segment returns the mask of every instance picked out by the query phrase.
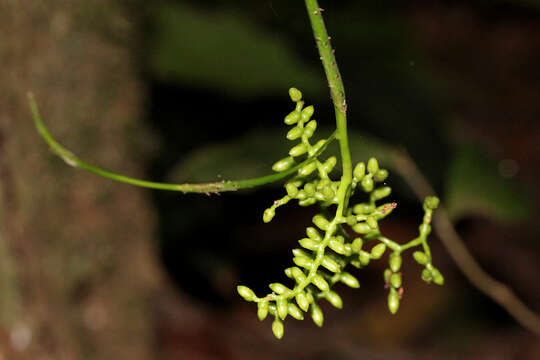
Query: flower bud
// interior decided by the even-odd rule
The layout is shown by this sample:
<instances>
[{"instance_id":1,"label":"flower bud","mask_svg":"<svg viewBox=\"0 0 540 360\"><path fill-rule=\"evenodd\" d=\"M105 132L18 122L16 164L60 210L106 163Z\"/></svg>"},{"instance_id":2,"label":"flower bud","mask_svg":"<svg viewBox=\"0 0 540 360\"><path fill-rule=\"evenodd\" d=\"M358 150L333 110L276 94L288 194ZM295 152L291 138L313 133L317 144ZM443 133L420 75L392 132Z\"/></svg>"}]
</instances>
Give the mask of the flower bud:
<instances>
[{"instance_id":1,"label":"flower bud","mask_svg":"<svg viewBox=\"0 0 540 360\"><path fill-rule=\"evenodd\" d=\"M359 282L358 281L354 276L349 273L345 272L344 272L340 274L339 281L352 288L359 288L360 286Z\"/></svg>"},{"instance_id":2,"label":"flower bud","mask_svg":"<svg viewBox=\"0 0 540 360\"><path fill-rule=\"evenodd\" d=\"M272 166L272 170L277 172L281 172L287 170L292 167L295 163L293 158L289 156L278 161Z\"/></svg>"},{"instance_id":3,"label":"flower bud","mask_svg":"<svg viewBox=\"0 0 540 360\"><path fill-rule=\"evenodd\" d=\"M337 158L335 156L331 156L325 161L323 165L323 169L326 173L330 173L333 169L335 166L337 162Z\"/></svg>"},{"instance_id":4,"label":"flower bud","mask_svg":"<svg viewBox=\"0 0 540 360\"><path fill-rule=\"evenodd\" d=\"M330 248L331 249L337 253L343 255L346 253L345 245L337 240L330 240L328 244L328 245Z\"/></svg>"},{"instance_id":5,"label":"flower bud","mask_svg":"<svg viewBox=\"0 0 540 360\"><path fill-rule=\"evenodd\" d=\"M314 146L313 144L312 150L312 154L314 154L318 151L319 151L322 146L326 143L326 140L322 139L321 138Z\"/></svg>"},{"instance_id":6,"label":"flower bud","mask_svg":"<svg viewBox=\"0 0 540 360\"><path fill-rule=\"evenodd\" d=\"M373 230L377 230L378 228L378 224L376 219L372 216L368 216L366 220L366 224Z\"/></svg>"},{"instance_id":7,"label":"flower bud","mask_svg":"<svg viewBox=\"0 0 540 360\"><path fill-rule=\"evenodd\" d=\"M316 325L320 327L322 326L324 321L324 317L321 309L316 303L312 303L310 309L312 319Z\"/></svg>"},{"instance_id":8,"label":"flower bud","mask_svg":"<svg viewBox=\"0 0 540 360\"><path fill-rule=\"evenodd\" d=\"M312 265L312 260L306 257L294 257L293 260L294 263L298 266L305 268L310 269Z\"/></svg>"},{"instance_id":9,"label":"flower bud","mask_svg":"<svg viewBox=\"0 0 540 360\"><path fill-rule=\"evenodd\" d=\"M272 331L274 335L277 339L281 339L283 337L284 333L284 328L283 321L276 317L272 324Z\"/></svg>"},{"instance_id":10,"label":"flower bud","mask_svg":"<svg viewBox=\"0 0 540 360\"><path fill-rule=\"evenodd\" d=\"M402 258L400 254L393 252L389 257L389 263L390 269L394 272L400 271L398 270L400 269L402 262Z\"/></svg>"},{"instance_id":11,"label":"flower bud","mask_svg":"<svg viewBox=\"0 0 540 360\"><path fill-rule=\"evenodd\" d=\"M329 292L324 295L326 295L325 298L335 307L339 309L341 309L343 306L343 302L341 298L336 292L332 291L327 291Z\"/></svg>"},{"instance_id":12,"label":"flower bud","mask_svg":"<svg viewBox=\"0 0 540 360\"><path fill-rule=\"evenodd\" d=\"M259 320L261 321L265 319L266 318L268 314L269 304L267 300L263 300L263 301L258 302L258 306L257 315Z\"/></svg>"},{"instance_id":13,"label":"flower bud","mask_svg":"<svg viewBox=\"0 0 540 360\"><path fill-rule=\"evenodd\" d=\"M371 258L369 253L365 251L361 250L359 253L359 258L358 256L359 261L362 266L366 266L370 262L370 258Z\"/></svg>"},{"instance_id":14,"label":"flower bud","mask_svg":"<svg viewBox=\"0 0 540 360\"><path fill-rule=\"evenodd\" d=\"M313 134L315 131L317 127L317 123L316 120L312 120L308 122L304 129L304 135L308 138L310 138Z\"/></svg>"},{"instance_id":15,"label":"flower bud","mask_svg":"<svg viewBox=\"0 0 540 360\"><path fill-rule=\"evenodd\" d=\"M376 201L386 197L390 195L391 191L391 188L387 186L383 186L385 187L381 187L374 190L371 195L371 199L374 201Z\"/></svg>"},{"instance_id":16,"label":"flower bud","mask_svg":"<svg viewBox=\"0 0 540 360\"><path fill-rule=\"evenodd\" d=\"M382 243L379 243L372 248L371 253L371 258L374 259L379 259L384 253L386 249L386 245Z\"/></svg>"},{"instance_id":17,"label":"flower bud","mask_svg":"<svg viewBox=\"0 0 540 360\"><path fill-rule=\"evenodd\" d=\"M280 319L283 320L285 319L288 313L288 306L287 301L288 300L279 298L276 303L277 309L277 314Z\"/></svg>"},{"instance_id":18,"label":"flower bud","mask_svg":"<svg viewBox=\"0 0 540 360\"><path fill-rule=\"evenodd\" d=\"M353 212L356 214L360 214L364 215L372 213L375 209L375 208L372 204L364 203L358 203L360 204L356 204L353 208Z\"/></svg>"},{"instance_id":19,"label":"flower bud","mask_svg":"<svg viewBox=\"0 0 540 360\"><path fill-rule=\"evenodd\" d=\"M290 155L294 157L296 157L302 155L307 152L307 146L303 143L301 143L297 145L290 149L289 154Z\"/></svg>"},{"instance_id":20,"label":"flower bud","mask_svg":"<svg viewBox=\"0 0 540 360\"><path fill-rule=\"evenodd\" d=\"M298 170L298 175L304 177L310 175L317 167L317 165L315 161L311 161L313 162L308 163Z\"/></svg>"},{"instance_id":21,"label":"flower bud","mask_svg":"<svg viewBox=\"0 0 540 360\"><path fill-rule=\"evenodd\" d=\"M432 272L426 268L422 271L421 276L422 280L423 280L428 283L430 283L432 280Z\"/></svg>"},{"instance_id":22,"label":"flower bud","mask_svg":"<svg viewBox=\"0 0 540 360\"><path fill-rule=\"evenodd\" d=\"M312 220L315 225L322 230L327 230L329 225L329 221L323 216L320 214L318 214L314 216Z\"/></svg>"},{"instance_id":23,"label":"flower bud","mask_svg":"<svg viewBox=\"0 0 540 360\"><path fill-rule=\"evenodd\" d=\"M311 105L306 107L302 110L301 115L302 121L306 122L307 121L310 119L314 112L314 107Z\"/></svg>"},{"instance_id":24,"label":"flower bud","mask_svg":"<svg viewBox=\"0 0 540 360\"><path fill-rule=\"evenodd\" d=\"M284 119L284 123L288 125L292 125L296 123L297 123L300 118L301 114L300 112L295 110L295 111L290 112Z\"/></svg>"},{"instance_id":25,"label":"flower bud","mask_svg":"<svg viewBox=\"0 0 540 360\"><path fill-rule=\"evenodd\" d=\"M387 170L385 169L379 169L373 176L374 180L378 182L382 182L387 179L387 178L389 174Z\"/></svg>"},{"instance_id":26,"label":"flower bud","mask_svg":"<svg viewBox=\"0 0 540 360\"><path fill-rule=\"evenodd\" d=\"M424 252L420 251L415 251L413 254L413 259L414 257L415 261L421 265L425 265L429 262L429 258L428 257Z\"/></svg>"},{"instance_id":27,"label":"flower bud","mask_svg":"<svg viewBox=\"0 0 540 360\"><path fill-rule=\"evenodd\" d=\"M304 187L304 190L308 196L313 196L315 193L316 189L314 184L312 183L306 183Z\"/></svg>"},{"instance_id":28,"label":"flower bud","mask_svg":"<svg viewBox=\"0 0 540 360\"><path fill-rule=\"evenodd\" d=\"M374 175L379 170L379 166L378 162L376 158L372 157L373 158L370 158L367 165L367 169L370 174Z\"/></svg>"},{"instance_id":29,"label":"flower bud","mask_svg":"<svg viewBox=\"0 0 540 360\"><path fill-rule=\"evenodd\" d=\"M319 233L316 229L312 227L308 227L307 229L306 227L306 233L308 237L312 239L317 241L321 241L322 239L321 235Z\"/></svg>"},{"instance_id":30,"label":"flower bud","mask_svg":"<svg viewBox=\"0 0 540 360\"><path fill-rule=\"evenodd\" d=\"M245 286L240 285L238 286L237 287L237 291L241 297L242 297L247 301L253 301L257 298L254 292L249 288Z\"/></svg>"},{"instance_id":31,"label":"flower bud","mask_svg":"<svg viewBox=\"0 0 540 360\"><path fill-rule=\"evenodd\" d=\"M352 250L357 253L358 252L362 249L363 244L363 240L359 237L358 237L354 239L352 243Z\"/></svg>"},{"instance_id":32,"label":"flower bud","mask_svg":"<svg viewBox=\"0 0 540 360\"><path fill-rule=\"evenodd\" d=\"M434 268L431 271L432 276L433 278L433 282L438 285L441 285L441 287L444 283L444 278L442 274L440 273L438 269Z\"/></svg>"},{"instance_id":33,"label":"flower bud","mask_svg":"<svg viewBox=\"0 0 540 360\"><path fill-rule=\"evenodd\" d=\"M393 288L398 289L401 287L402 283L402 278L400 274L398 273L393 273L390 277L390 284L391 284Z\"/></svg>"},{"instance_id":34,"label":"flower bud","mask_svg":"<svg viewBox=\"0 0 540 360\"><path fill-rule=\"evenodd\" d=\"M277 294L282 294L290 292L290 288L289 290L287 287L280 283L271 283L269 286L272 291Z\"/></svg>"},{"instance_id":35,"label":"flower bud","mask_svg":"<svg viewBox=\"0 0 540 360\"><path fill-rule=\"evenodd\" d=\"M313 277L312 282L315 286L316 286L322 291L324 292L329 290L329 285L328 283L321 275L317 274Z\"/></svg>"},{"instance_id":36,"label":"flower bud","mask_svg":"<svg viewBox=\"0 0 540 360\"><path fill-rule=\"evenodd\" d=\"M339 264L328 256L325 256L322 258L321 265L330 271L336 273L340 271L340 267Z\"/></svg>"},{"instance_id":37,"label":"flower bud","mask_svg":"<svg viewBox=\"0 0 540 360\"><path fill-rule=\"evenodd\" d=\"M304 292L299 292L296 296L295 298L297 303L302 310L307 312L309 308L310 302Z\"/></svg>"},{"instance_id":38,"label":"flower bud","mask_svg":"<svg viewBox=\"0 0 540 360\"><path fill-rule=\"evenodd\" d=\"M298 320L303 320L304 318L302 311L294 304L293 303L289 303L288 306L288 313L294 318Z\"/></svg>"},{"instance_id":39,"label":"flower bud","mask_svg":"<svg viewBox=\"0 0 540 360\"><path fill-rule=\"evenodd\" d=\"M429 196L427 197L426 197L424 202L427 208L434 210L438 207L440 201L438 197L434 196Z\"/></svg>"},{"instance_id":40,"label":"flower bud","mask_svg":"<svg viewBox=\"0 0 540 360\"><path fill-rule=\"evenodd\" d=\"M364 191L366 192L370 192L373 190L374 184L373 180L371 176L366 176L362 179L361 184L361 185Z\"/></svg>"},{"instance_id":41,"label":"flower bud","mask_svg":"<svg viewBox=\"0 0 540 360\"><path fill-rule=\"evenodd\" d=\"M351 227L357 233L361 234L365 234L371 232L372 230L368 224L364 222L360 222L362 223L358 223Z\"/></svg>"},{"instance_id":42,"label":"flower bud","mask_svg":"<svg viewBox=\"0 0 540 360\"><path fill-rule=\"evenodd\" d=\"M365 174L365 165L363 162L359 162L355 167L353 171L354 179L358 182L362 180L364 178Z\"/></svg>"},{"instance_id":43,"label":"flower bud","mask_svg":"<svg viewBox=\"0 0 540 360\"><path fill-rule=\"evenodd\" d=\"M287 139L290 140L295 140L302 136L304 130L297 126L289 130L286 136Z\"/></svg>"},{"instance_id":44,"label":"flower bud","mask_svg":"<svg viewBox=\"0 0 540 360\"><path fill-rule=\"evenodd\" d=\"M394 314L398 311L400 299L399 298L398 292L393 288L391 288L389 293L388 296L388 308L391 313Z\"/></svg>"},{"instance_id":45,"label":"flower bud","mask_svg":"<svg viewBox=\"0 0 540 360\"><path fill-rule=\"evenodd\" d=\"M263 216L263 221L266 223L270 222L273 218L275 215L275 210L272 208L268 208L264 211Z\"/></svg>"},{"instance_id":46,"label":"flower bud","mask_svg":"<svg viewBox=\"0 0 540 360\"><path fill-rule=\"evenodd\" d=\"M302 92L299 90L293 87L292 86L289 90L289 95L291 99L293 102L297 102L301 100L302 98Z\"/></svg>"},{"instance_id":47,"label":"flower bud","mask_svg":"<svg viewBox=\"0 0 540 360\"><path fill-rule=\"evenodd\" d=\"M304 238L300 240L299 239L299 244L306 249L314 251L318 249L320 245L320 242L308 238Z\"/></svg>"}]
</instances>

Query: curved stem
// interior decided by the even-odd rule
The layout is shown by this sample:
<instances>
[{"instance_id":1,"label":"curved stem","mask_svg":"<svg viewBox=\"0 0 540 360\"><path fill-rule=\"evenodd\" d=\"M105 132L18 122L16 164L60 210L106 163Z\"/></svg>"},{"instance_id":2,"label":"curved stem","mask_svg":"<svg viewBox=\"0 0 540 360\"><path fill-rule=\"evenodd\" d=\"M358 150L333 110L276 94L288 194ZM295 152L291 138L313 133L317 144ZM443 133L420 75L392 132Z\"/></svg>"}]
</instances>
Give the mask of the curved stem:
<instances>
[{"instance_id":1,"label":"curved stem","mask_svg":"<svg viewBox=\"0 0 540 360\"><path fill-rule=\"evenodd\" d=\"M326 140L325 145L320 148L317 152L303 162L285 171L256 178L232 181L225 181L194 184L178 184L155 182L138 179L105 170L87 163L77 157L54 139L49 132L41 119L37 105L33 95L29 93L28 98L36 128L41 136L47 143L55 154L61 157L68 165L86 170L103 177L116 181L147 188L163 190L176 191L187 193L217 193L227 191L234 191L245 188L249 188L278 181L294 173L303 166L312 161L323 152L328 144L336 138L335 132Z\"/></svg>"},{"instance_id":2,"label":"curved stem","mask_svg":"<svg viewBox=\"0 0 540 360\"><path fill-rule=\"evenodd\" d=\"M339 203L337 213L338 218L343 215L343 211L347 205L352 179L352 164L348 142L347 123L346 115L347 107L344 87L331 44L322 16L323 9L319 7L317 0L305 0L305 2L312 28L314 36L329 85L331 97L333 101L336 119L337 137L340 147L343 174L338 192Z\"/></svg>"}]
</instances>

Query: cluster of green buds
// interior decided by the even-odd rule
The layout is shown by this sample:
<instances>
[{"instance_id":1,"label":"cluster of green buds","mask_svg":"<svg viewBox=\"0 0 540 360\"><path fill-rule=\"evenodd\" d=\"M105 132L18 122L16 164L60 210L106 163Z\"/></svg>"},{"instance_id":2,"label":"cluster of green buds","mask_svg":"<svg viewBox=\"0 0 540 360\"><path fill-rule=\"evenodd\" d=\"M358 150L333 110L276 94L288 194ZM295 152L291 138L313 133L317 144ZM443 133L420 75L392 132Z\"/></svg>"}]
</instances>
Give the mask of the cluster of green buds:
<instances>
[{"instance_id":1,"label":"cluster of green buds","mask_svg":"<svg viewBox=\"0 0 540 360\"><path fill-rule=\"evenodd\" d=\"M355 204L345 204L337 194L342 180L332 180L330 174L338 160L333 156L321 161L319 151L325 145L327 140L320 140L312 145L310 141L317 127L317 122L312 117L314 113L313 106L304 107L301 91L291 87L289 94L292 101L296 103L295 109L285 117L284 122L292 127L286 135L287 139L298 142L289 150L289 155L273 164L273 170L278 172L285 171L303 161L304 165L298 169L294 177L285 183L286 195L276 201L263 213L263 222L270 222L275 215L276 208L296 199L301 207L318 203L322 210L311 219L314 225L306 228L306 236L298 241L300 248L292 249L294 266L285 269L285 275L293 281L294 286L288 287L281 283L273 283L269 285L271 293L259 298L250 288L241 285L237 287L238 292L245 300L257 303L258 317L262 322L269 314L273 317L272 330L277 339L284 335L284 320L289 315L298 320L304 319L304 313L309 313L315 325L323 326L324 316L318 301L324 299L337 308L342 308L343 302L333 287L339 282L355 289L360 286L358 279L345 269L348 265L361 269L372 261L380 259L388 249L393 250L389 257L389 268L384 271L384 278L388 290L388 307L391 313L396 313L403 291L400 269L402 261L401 253L410 248L422 245L423 251L413 252L414 259L425 267L421 277L426 281L442 285L444 278L432 264L427 238L431 230L430 224L432 213L439 203L436 197L428 197L424 203L425 216L420 227L419 236L406 244L401 245L383 236L378 224L398 206L395 202L380 202L391 194L391 188L383 184L389 172L379 167L378 161L371 157L367 163L361 162L355 166L350 191L351 198L358 189L363 193L363 201ZM343 209L332 216L330 209L334 204Z\"/></svg>"}]
</instances>

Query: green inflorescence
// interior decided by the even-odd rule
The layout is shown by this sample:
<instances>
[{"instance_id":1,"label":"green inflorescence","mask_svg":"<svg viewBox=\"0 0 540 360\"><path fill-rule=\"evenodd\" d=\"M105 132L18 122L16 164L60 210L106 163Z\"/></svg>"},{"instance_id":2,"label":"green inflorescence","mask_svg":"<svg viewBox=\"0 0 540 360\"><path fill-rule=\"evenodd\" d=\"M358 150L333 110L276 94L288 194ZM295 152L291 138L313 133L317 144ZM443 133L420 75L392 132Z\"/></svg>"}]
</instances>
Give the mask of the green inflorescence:
<instances>
[{"instance_id":1,"label":"green inflorescence","mask_svg":"<svg viewBox=\"0 0 540 360\"><path fill-rule=\"evenodd\" d=\"M310 141L317 127L317 122L313 118L314 106L304 106L301 91L291 87L289 94L292 101L296 103L295 109L286 116L284 122L292 127L286 135L287 139L297 143L289 150L288 156L276 162L272 167L275 172L283 172L308 158L314 158L299 169L294 177L285 183L286 195L275 201L263 214L263 221L267 223L273 219L276 209L292 200L297 200L300 206L319 204L322 210L312 218L314 226L306 227L306 237L299 240L300 248L292 249L294 266L285 269L285 274L293 281L294 286L288 287L280 283L269 284L271 292L260 298L248 287L241 285L236 289L245 300L257 303L257 316L262 322L269 314L273 316L272 331L278 340L284 335L284 320L289 315L298 320L304 319L304 314L308 312L316 325L322 326L324 321L323 312L317 302L321 299L325 299L338 309L343 307L342 299L334 289L334 284L341 283L353 288L360 287L357 278L345 270L348 265L357 268L363 268L373 260L379 260L389 249L388 267L384 272L385 286L388 290L388 309L393 314L397 312L403 292L401 269L403 251L419 247L412 257L425 268L420 275L424 281L442 285L445 279L432 264L431 254L427 238L432 229L430 224L433 210L437 208L439 201L435 196L426 198L423 205L425 215L419 229L419 236L405 244L398 244L383 235L378 224L398 206L395 202L380 202L391 194L391 188L383 183L389 175L388 170L380 168L376 158L370 158L367 163L361 162L354 167L352 180L347 197L337 196L342 180L333 180L330 175L337 162L336 156L332 156L324 160L320 159L321 154L314 156L329 140ZM347 203L357 190L364 193L364 201L354 204ZM332 215L331 210L335 204L337 211Z\"/></svg>"}]
</instances>

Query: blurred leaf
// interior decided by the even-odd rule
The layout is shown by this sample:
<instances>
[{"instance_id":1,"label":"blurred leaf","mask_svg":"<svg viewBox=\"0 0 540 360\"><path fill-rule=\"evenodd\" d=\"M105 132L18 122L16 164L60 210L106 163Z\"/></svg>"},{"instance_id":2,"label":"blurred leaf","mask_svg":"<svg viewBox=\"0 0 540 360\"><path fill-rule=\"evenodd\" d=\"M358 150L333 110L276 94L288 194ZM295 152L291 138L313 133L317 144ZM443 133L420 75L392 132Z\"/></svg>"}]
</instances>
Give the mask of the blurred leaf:
<instances>
[{"instance_id":1,"label":"blurred leaf","mask_svg":"<svg viewBox=\"0 0 540 360\"><path fill-rule=\"evenodd\" d=\"M464 146L455 153L455 157L449 166L444 201L453 220L472 214L481 214L503 223L509 223L525 219L529 211L530 203L525 191L514 181L504 178L499 174L497 162L486 154L472 147Z\"/></svg>"},{"instance_id":2,"label":"blurred leaf","mask_svg":"<svg viewBox=\"0 0 540 360\"><path fill-rule=\"evenodd\" d=\"M294 50L287 46L286 40L262 29L239 14L229 10L215 11L198 11L188 6L171 2L160 5L156 14L156 29L150 54L150 69L161 79L187 83L194 86L207 88L225 92L229 95L241 98L282 91L296 84L302 84L302 90L311 93L319 93L326 89L321 76L314 67L305 64L299 59Z\"/></svg>"}]
</instances>

